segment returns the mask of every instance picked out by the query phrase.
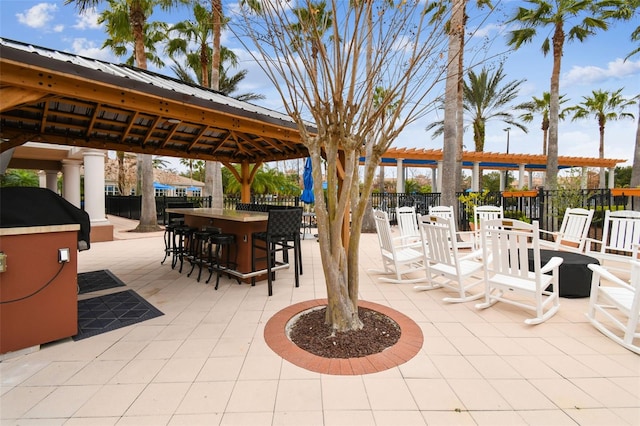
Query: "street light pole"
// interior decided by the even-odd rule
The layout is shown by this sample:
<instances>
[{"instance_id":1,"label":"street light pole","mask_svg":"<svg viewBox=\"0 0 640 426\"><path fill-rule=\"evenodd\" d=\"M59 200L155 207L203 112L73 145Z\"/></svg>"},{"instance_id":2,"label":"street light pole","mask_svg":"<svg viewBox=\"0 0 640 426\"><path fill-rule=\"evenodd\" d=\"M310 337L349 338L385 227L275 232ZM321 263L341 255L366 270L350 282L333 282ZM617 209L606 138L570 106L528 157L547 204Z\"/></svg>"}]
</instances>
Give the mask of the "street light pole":
<instances>
[{"instance_id":1,"label":"street light pole","mask_svg":"<svg viewBox=\"0 0 640 426\"><path fill-rule=\"evenodd\" d=\"M509 133L511 128L509 127L507 127L503 129L506 133L507 136L506 141L506 154L509 154L509 137L510 133ZM509 186L508 177L509 177L509 173L508 168L506 168L505 173L505 189Z\"/></svg>"}]
</instances>

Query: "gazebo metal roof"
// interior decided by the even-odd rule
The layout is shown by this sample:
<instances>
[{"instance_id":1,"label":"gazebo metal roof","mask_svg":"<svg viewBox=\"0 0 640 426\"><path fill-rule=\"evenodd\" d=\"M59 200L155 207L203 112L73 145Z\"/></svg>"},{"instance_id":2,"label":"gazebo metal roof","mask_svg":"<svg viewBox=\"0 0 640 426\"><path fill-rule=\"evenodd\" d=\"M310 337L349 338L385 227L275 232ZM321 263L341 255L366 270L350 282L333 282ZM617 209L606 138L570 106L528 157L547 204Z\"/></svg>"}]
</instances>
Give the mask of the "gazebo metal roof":
<instances>
[{"instance_id":1,"label":"gazebo metal roof","mask_svg":"<svg viewBox=\"0 0 640 426\"><path fill-rule=\"evenodd\" d=\"M308 151L301 143L297 126L287 115L229 97L218 92L144 70L120 64L114 64L0 38L0 124L0 153L29 141L64 145L235 163L258 163L308 156Z\"/></svg>"}]
</instances>

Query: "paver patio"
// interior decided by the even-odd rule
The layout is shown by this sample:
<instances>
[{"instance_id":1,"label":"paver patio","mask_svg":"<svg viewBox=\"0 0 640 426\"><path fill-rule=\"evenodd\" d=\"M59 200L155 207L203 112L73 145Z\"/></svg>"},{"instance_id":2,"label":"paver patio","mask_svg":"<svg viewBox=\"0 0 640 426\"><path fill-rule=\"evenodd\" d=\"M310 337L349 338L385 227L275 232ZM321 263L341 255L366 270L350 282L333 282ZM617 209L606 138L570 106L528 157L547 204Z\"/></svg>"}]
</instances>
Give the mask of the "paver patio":
<instances>
[{"instance_id":1,"label":"paver patio","mask_svg":"<svg viewBox=\"0 0 640 426\"><path fill-rule=\"evenodd\" d=\"M219 290L171 269L169 262L162 265L162 232L144 235L119 232L136 224L117 218L111 218L118 230L115 242L94 243L89 251L79 253L79 272L108 269L165 314L160 317L76 342L70 339L45 345L39 351L7 359L0 363L0 424L5 425L434 425L439 424L640 425L640 357L610 341L589 325L585 317L588 299L562 299L559 313L542 325L528 326L522 323L529 313L503 304L478 312L473 303L449 304L442 302L446 290L415 292L413 285L383 283L366 271L381 264L376 235L364 234L361 246L360 299L391 307L416 321L424 336L424 345L414 358L398 367L372 374L350 376L328 375L308 371L280 358L266 344L263 335L265 324L274 314L295 303L326 297L318 243L313 239L302 240L304 269L299 289L293 287L293 270L279 271L272 298L267 296L266 281L253 287L222 277Z\"/></svg>"}]
</instances>

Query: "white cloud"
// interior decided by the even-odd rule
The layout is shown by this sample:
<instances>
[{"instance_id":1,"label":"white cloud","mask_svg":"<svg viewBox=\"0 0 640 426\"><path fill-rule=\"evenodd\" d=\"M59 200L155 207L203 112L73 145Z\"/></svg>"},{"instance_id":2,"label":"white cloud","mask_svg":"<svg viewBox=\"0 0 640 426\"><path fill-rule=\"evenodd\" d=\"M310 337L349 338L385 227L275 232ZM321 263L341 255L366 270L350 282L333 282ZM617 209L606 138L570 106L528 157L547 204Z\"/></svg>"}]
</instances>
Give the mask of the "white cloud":
<instances>
[{"instance_id":1,"label":"white cloud","mask_svg":"<svg viewBox=\"0 0 640 426\"><path fill-rule=\"evenodd\" d=\"M631 76L640 72L640 61L625 61L618 57L615 61L608 63L606 68L602 68L597 66L575 66L567 73L563 77L561 85L586 85L601 82L611 78L619 79Z\"/></svg>"},{"instance_id":2,"label":"white cloud","mask_svg":"<svg viewBox=\"0 0 640 426\"><path fill-rule=\"evenodd\" d=\"M57 10L57 5L52 3L41 3L34 6L22 13L17 13L16 16L19 22L32 28L39 28L43 29L48 27L49 22L53 20L54 14Z\"/></svg>"},{"instance_id":3,"label":"white cloud","mask_svg":"<svg viewBox=\"0 0 640 426\"><path fill-rule=\"evenodd\" d=\"M73 28L81 30L88 29L98 29L102 26L98 22L99 14L95 8L91 8L78 16L75 24Z\"/></svg>"},{"instance_id":4,"label":"white cloud","mask_svg":"<svg viewBox=\"0 0 640 426\"><path fill-rule=\"evenodd\" d=\"M491 36L494 32L498 34L502 33L504 30L504 26L492 23L488 24L483 27L480 27L476 29L470 34L472 37L479 38L487 37Z\"/></svg>"},{"instance_id":5,"label":"white cloud","mask_svg":"<svg viewBox=\"0 0 640 426\"><path fill-rule=\"evenodd\" d=\"M74 38L71 44L71 52L78 55L94 59L112 62L116 62L108 49L103 49L95 44L95 42L84 38Z\"/></svg>"}]
</instances>

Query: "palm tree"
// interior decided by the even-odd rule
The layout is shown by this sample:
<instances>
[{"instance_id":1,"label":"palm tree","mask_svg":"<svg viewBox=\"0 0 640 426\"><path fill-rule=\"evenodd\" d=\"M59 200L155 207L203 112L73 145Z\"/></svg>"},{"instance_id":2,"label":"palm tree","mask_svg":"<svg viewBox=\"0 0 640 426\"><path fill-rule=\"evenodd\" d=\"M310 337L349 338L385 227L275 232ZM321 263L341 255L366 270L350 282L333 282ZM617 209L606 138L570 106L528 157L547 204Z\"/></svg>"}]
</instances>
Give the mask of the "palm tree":
<instances>
[{"instance_id":1,"label":"palm tree","mask_svg":"<svg viewBox=\"0 0 640 426\"><path fill-rule=\"evenodd\" d=\"M251 190L253 194L282 194L290 192L290 188L293 183L290 179L276 168L272 168L261 166L257 171L251 184ZM227 183L225 187L225 192L229 194L236 194L241 192L241 185L232 173L228 169L223 170L224 179ZM236 164L235 169L240 174L240 166ZM297 189L298 196L300 192L299 186L294 185Z\"/></svg>"},{"instance_id":2,"label":"palm tree","mask_svg":"<svg viewBox=\"0 0 640 426\"><path fill-rule=\"evenodd\" d=\"M239 83L246 78L247 70L241 70L231 76L230 69L238 65L238 59L234 52L222 45L220 53L221 57L220 82L219 92L242 101L248 101L264 99L264 95L253 93L252 92L233 95L238 89ZM210 74L210 61L207 69L203 72L200 62L201 56L199 52L184 51L179 53L184 54L184 58L177 56L178 50L168 52L174 64L169 67L181 81L193 84L199 84L204 86L202 78ZM206 46L208 54L205 56L210 57L211 50L210 46Z\"/></svg>"},{"instance_id":3,"label":"palm tree","mask_svg":"<svg viewBox=\"0 0 640 426\"><path fill-rule=\"evenodd\" d=\"M120 57L129 55L125 62L128 65L135 66L135 43L134 36L129 25L129 12L128 4L120 0L106 0L109 4L109 8L104 10L99 16L97 21L99 25L105 23L105 30L110 37L104 41L102 48L108 48L116 55ZM166 23L154 21L150 23L145 23L144 30L144 38L146 59L154 65L158 67L163 67L164 63L156 51L156 45L166 39L166 33L168 27Z\"/></svg>"},{"instance_id":4,"label":"palm tree","mask_svg":"<svg viewBox=\"0 0 640 426\"><path fill-rule=\"evenodd\" d=\"M463 116L464 95L463 89L465 35L465 29L468 17L466 13L467 0L451 0L450 4L451 12L450 20L444 25L449 36L448 45L448 56L447 75L444 100L445 117L449 121L455 119L455 123L447 123L447 131L444 135L443 152L443 164L444 186L441 190L443 198L443 203L451 202L451 205L458 205L455 201L455 192L462 189L462 168L463 134L464 127ZM445 3L437 4L433 3L434 11L432 24L440 20L449 9ZM476 0L477 7L488 6L491 10L493 7L490 0ZM450 145L455 141L455 146ZM454 78L457 86L454 86ZM454 46L455 42L459 46Z\"/></svg>"},{"instance_id":5,"label":"palm tree","mask_svg":"<svg viewBox=\"0 0 640 426\"><path fill-rule=\"evenodd\" d=\"M598 30L606 30L610 21L615 19L628 18L628 0L585 0L581 1L567 0L525 0L531 7L519 7L508 23L517 23L521 27L511 31L509 35L508 44L516 49L529 42L538 34L538 30L545 31L550 27L552 34L551 38L545 37L541 47L545 56L552 51L553 57L553 65L550 82L549 129L549 134L546 177L546 185L553 190L557 189L558 153L559 91L559 83L562 59L565 41L577 40L581 42ZM566 33L564 25L572 25Z\"/></svg>"},{"instance_id":6,"label":"palm tree","mask_svg":"<svg viewBox=\"0 0 640 426\"><path fill-rule=\"evenodd\" d=\"M607 122L627 118L634 118L633 114L623 111L628 107L635 104L635 100L629 100L621 96L622 88L614 92L595 90L592 91L592 96L583 96L583 101L579 104L568 109L573 113L573 121L586 118L593 114L598 123L600 140L599 149L599 158L604 159L604 145L605 127ZM599 182L600 188L605 188L605 169L601 166L600 171Z\"/></svg>"},{"instance_id":7,"label":"palm tree","mask_svg":"<svg viewBox=\"0 0 640 426\"><path fill-rule=\"evenodd\" d=\"M479 75L470 70L468 80L463 82L463 107L473 127L475 150L479 152L484 150L486 122L490 120L497 119L511 126L515 126L526 133L528 129L510 111L531 108L531 102L511 106L512 102L517 98L519 87L526 80L514 80L502 86L502 81L505 77L502 65L494 73L490 73L484 66ZM425 130L429 131L435 129L432 137L435 138L443 134L445 128L444 121L440 120L429 124Z\"/></svg>"},{"instance_id":8,"label":"palm tree","mask_svg":"<svg viewBox=\"0 0 640 426\"><path fill-rule=\"evenodd\" d=\"M212 51L209 45L209 38L212 31L212 13L199 3L195 2L193 5L193 16L194 20L187 20L179 22L169 28L169 32L176 32L180 37L172 37L167 44L166 50L169 55L176 63L178 67L181 67L174 57L178 53L185 55L187 67L196 70L197 80L203 86L210 87L209 77L210 79ZM195 45L198 49L194 52L189 52L190 45Z\"/></svg>"},{"instance_id":9,"label":"palm tree","mask_svg":"<svg viewBox=\"0 0 640 426\"><path fill-rule=\"evenodd\" d=\"M122 0L122 5L128 13L128 20L122 22L118 27L118 31L123 30L119 33L124 34L127 27L128 32L133 35L134 45L134 55L137 66L142 69L147 69L147 57L145 47L145 26L148 18L153 11L154 7L158 6L167 11L179 3L185 3L187 0ZM139 160L142 177L142 197L140 221L136 229L140 233L158 230L155 198L155 192L153 188L153 173L152 156L148 154L139 154ZM64 4L75 4L80 13L84 12L95 7L104 2L104 0L66 0Z\"/></svg>"},{"instance_id":10,"label":"palm tree","mask_svg":"<svg viewBox=\"0 0 640 426\"><path fill-rule=\"evenodd\" d=\"M443 205L457 205L456 194L456 185L458 172L459 154L460 149L458 136L459 126L459 116L463 113L458 107L459 80L462 73L459 59L462 54L461 48L463 44L461 40L464 36L464 28L466 0L451 0L451 16L448 28L448 47L444 102L445 106L443 126L443 175L441 192Z\"/></svg>"},{"instance_id":11,"label":"palm tree","mask_svg":"<svg viewBox=\"0 0 640 426\"><path fill-rule=\"evenodd\" d=\"M635 150L631 176L630 187L640 187L640 112L639 110L635 142ZM631 40L635 42L640 42L640 25L631 33ZM640 53L640 44L625 57L625 61L633 55ZM634 0L632 5L636 10L640 9L640 0ZM639 109L640 107L640 95L637 98Z\"/></svg>"},{"instance_id":12,"label":"palm tree","mask_svg":"<svg viewBox=\"0 0 640 426\"><path fill-rule=\"evenodd\" d=\"M520 116L521 119L526 122L532 122L535 113L540 113L542 116L541 130L543 131L543 138L542 151L543 155L547 155L548 132L549 128L549 116L550 94L547 90L543 94L542 98L532 97L532 101L523 108L528 111ZM559 95L559 102L560 105L568 101L568 99L564 99L565 95ZM565 118L566 110L561 110L559 116L560 120Z\"/></svg>"},{"instance_id":13,"label":"palm tree","mask_svg":"<svg viewBox=\"0 0 640 426\"><path fill-rule=\"evenodd\" d=\"M126 63L131 66L135 66L135 40L129 24L129 4L120 0L107 0L109 4L109 9L104 10L99 16L97 22L100 24L105 24L105 29L109 37L103 44L102 48L109 48L112 52L118 56L128 56ZM159 67L165 66L160 57L156 53L155 44L165 39L167 25L163 23L153 22L149 24L145 24L144 33L145 51L147 60ZM118 161L118 191L122 196L125 192L125 177L126 173L124 160L125 156L125 152L119 151L115 153ZM140 193L141 189L140 175L137 181L137 192Z\"/></svg>"}]
</instances>

